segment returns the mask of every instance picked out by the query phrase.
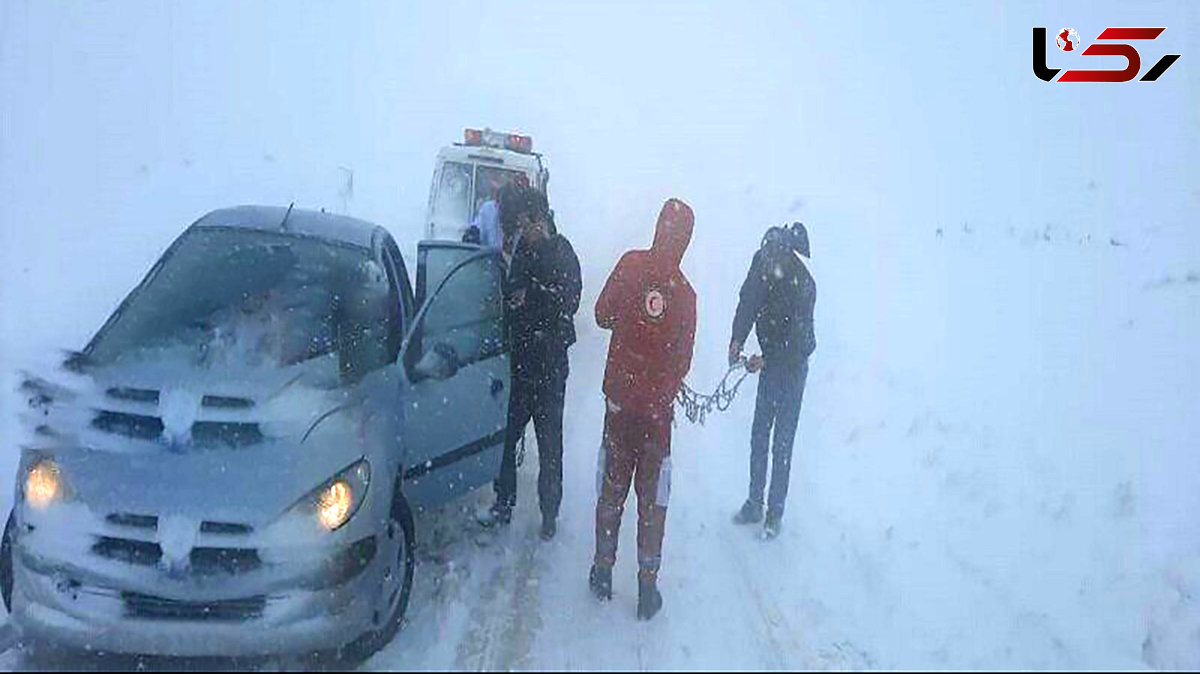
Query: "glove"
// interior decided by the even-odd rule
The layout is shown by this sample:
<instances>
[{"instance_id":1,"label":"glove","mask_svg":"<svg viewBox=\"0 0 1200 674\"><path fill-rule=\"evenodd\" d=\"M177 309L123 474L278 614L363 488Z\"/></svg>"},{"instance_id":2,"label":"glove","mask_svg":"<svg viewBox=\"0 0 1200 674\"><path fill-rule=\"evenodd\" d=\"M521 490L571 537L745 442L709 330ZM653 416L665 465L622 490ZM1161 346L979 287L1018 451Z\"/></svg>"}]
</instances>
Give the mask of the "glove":
<instances>
[{"instance_id":1,"label":"glove","mask_svg":"<svg viewBox=\"0 0 1200 674\"><path fill-rule=\"evenodd\" d=\"M728 354L728 360L730 367L738 363L742 358L742 347L741 343L734 341L730 342Z\"/></svg>"},{"instance_id":2,"label":"glove","mask_svg":"<svg viewBox=\"0 0 1200 674\"><path fill-rule=\"evenodd\" d=\"M750 357L747 362L746 368L749 373L758 373L763 367L765 362L762 356L757 354Z\"/></svg>"}]
</instances>

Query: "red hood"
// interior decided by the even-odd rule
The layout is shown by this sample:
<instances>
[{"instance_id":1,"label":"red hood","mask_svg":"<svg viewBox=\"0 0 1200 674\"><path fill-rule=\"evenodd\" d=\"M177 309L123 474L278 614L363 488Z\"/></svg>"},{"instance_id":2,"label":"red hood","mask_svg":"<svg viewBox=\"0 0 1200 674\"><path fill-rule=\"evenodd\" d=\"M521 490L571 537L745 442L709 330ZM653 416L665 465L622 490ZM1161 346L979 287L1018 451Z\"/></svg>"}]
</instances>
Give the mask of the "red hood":
<instances>
[{"instance_id":1,"label":"red hood","mask_svg":"<svg viewBox=\"0 0 1200 674\"><path fill-rule=\"evenodd\" d=\"M679 199L671 198L666 201L659 214L654 240L651 249L651 255L666 260L677 267L680 263L692 236L694 225L694 215L691 207Z\"/></svg>"}]
</instances>

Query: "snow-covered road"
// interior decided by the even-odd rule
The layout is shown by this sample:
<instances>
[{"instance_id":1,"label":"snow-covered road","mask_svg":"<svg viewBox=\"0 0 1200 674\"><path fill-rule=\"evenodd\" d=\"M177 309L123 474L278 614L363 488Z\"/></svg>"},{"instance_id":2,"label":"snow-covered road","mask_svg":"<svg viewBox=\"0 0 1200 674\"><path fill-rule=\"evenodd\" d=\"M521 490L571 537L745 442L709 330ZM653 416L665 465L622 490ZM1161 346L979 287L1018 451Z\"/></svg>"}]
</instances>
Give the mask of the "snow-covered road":
<instances>
[{"instance_id":1,"label":"snow-covered road","mask_svg":"<svg viewBox=\"0 0 1200 674\"><path fill-rule=\"evenodd\" d=\"M522 471L523 500L510 530L478 535L470 513L488 502L485 494L427 518L422 528L428 542L409 624L393 645L366 664L372 668L539 669L982 667L1021 668L1158 667L1197 662L1191 594L1199 580L1195 546L1177 539L1189 511L1176 474L1190 421L1178 415L1196 403L1147 404L1185 395L1179 366L1195 366L1196 350L1174 340L1180 326L1169 319L1199 299L1196 283L1155 284L1143 269L1144 254L1075 240L1039 241L999 232L933 238L912 248L951 268L964 287L947 300L950 315L991 314L1014 325L1030 325L1038 314L1043 349L1013 348L1038 363L1023 363L1002 354L959 368L951 349L944 374L921 374L875 361L859 340L843 340L831 329L813 367L799 434L793 493L783 536L769 543L729 520L744 495L753 385L746 386L730 412L712 416L705 427L682 425L676 430L673 487L662 579L667 608L649 624L634 620L635 576L632 500L624 521L613 603L600 605L589 596L585 581L593 544L594 467L603 409L599 393L605 336L588 327L575 350L567 416L566 501L559 537L549 544L538 540L532 461ZM1099 282L1114 302L1113 310L1067 309L1076 290L1050 281L1082 272L1071 265L1102 267L1111 277ZM1048 383L999 411L986 384L1008 387L1003 377L1028 377L1044 367ZM720 373L720 338L709 338L699 348L692 382L710 385ZM1125 329L1125 335L1098 343L1119 351L1067 350L1062 335L1101 330ZM1046 318L1044 307L986 293L998 287L1022 300L1039 293L1060 317ZM704 319L724 326L728 301L714 298ZM825 302L850 299L832 288ZM998 258L1009 259L1007 273L991 262ZM1010 344L1030 337L1014 328Z\"/></svg>"},{"instance_id":2,"label":"snow-covered road","mask_svg":"<svg viewBox=\"0 0 1200 674\"><path fill-rule=\"evenodd\" d=\"M565 468L566 496L558 538L546 544L537 537L536 461L527 462L521 473L522 499L512 526L497 533L482 532L472 522L473 509L487 505L490 493L466 500L423 519L418 529L426 542L409 624L395 642L366 665L376 669L445 668L477 670L542 669L786 668L871 665L870 656L847 643L813 644L808 635L823 609L818 605L792 605L780 599L803 594L807 574L796 573L805 553L799 523L771 544L757 540L757 530L736 527L729 520L743 496L745 443L718 441L750 418L753 388L743 393L734 416L710 419L708 428L677 428L674 457L676 467L661 580L667 608L652 623L635 621L636 584L634 495L625 514L612 603L597 603L588 592L586 578L594 543L595 466L603 413L599 389L605 343L602 336L590 330L575 351L569 397Z\"/></svg>"},{"instance_id":3,"label":"snow-covered road","mask_svg":"<svg viewBox=\"0 0 1200 674\"><path fill-rule=\"evenodd\" d=\"M767 543L729 521L744 495L754 388L750 379L729 412L712 415L704 427L679 423L674 442L674 475L662 574L665 610L650 624L635 621L634 502L626 510L612 603L594 602L585 581L592 551L596 456L604 407L599 392L607 335L594 327L588 314L604 261L589 264L579 343L573 350L566 417L565 498L558 538L546 544L537 537L535 446L520 473L521 500L512 526L498 532L482 531L472 518L492 498L488 489L418 518L419 566L407 624L392 644L363 665L366 669L568 669L1001 667L1006 668L1170 667L1197 664L1195 592L1200 586L1200 558L1188 531L1196 503L1196 457L1187 451L1200 410L1188 392L1197 363L1195 314L1200 284L1189 280L1187 255L1165 255L1152 235L1131 251L1066 236L1050 241L997 229L940 237L929 234L895 254L942 270L958 284L932 302L922 281L899 287L906 265L898 264L888 299L873 299L870 285L854 284L845 249L833 233L825 239L819 338L802 413L789 507L782 537ZM739 271L732 263L701 278L703 331L690 380L700 389L717 382ZM890 346L849 331L885 302L908 303L913 317L878 333ZM1082 306L1072 278L1088 274L1111 305ZM18 649L0 657L0 667L44 667ZM962 322L930 330L920 312L944 312ZM1007 351L972 333L1005 329ZM930 356L916 346L923 337L942 343ZM699 237L695 254L701 263L711 247ZM1077 348L1079 334L1098 335L1087 348Z\"/></svg>"}]
</instances>

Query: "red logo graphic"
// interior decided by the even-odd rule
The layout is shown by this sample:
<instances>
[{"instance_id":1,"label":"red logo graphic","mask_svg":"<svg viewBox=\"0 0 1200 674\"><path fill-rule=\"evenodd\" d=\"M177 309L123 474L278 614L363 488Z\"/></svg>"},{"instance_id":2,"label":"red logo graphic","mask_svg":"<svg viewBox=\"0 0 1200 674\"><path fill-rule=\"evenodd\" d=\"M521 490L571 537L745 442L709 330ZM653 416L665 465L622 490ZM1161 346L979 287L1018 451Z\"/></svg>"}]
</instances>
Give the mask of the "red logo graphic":
<instances>
[{"instance_id":1,"label":"red logo graphic","mask_svg":"<svg viewBox=\"0 0 1200 674\"><path fill-rule=\"evenodd\" d=\"M1057 45L1060 50L1069 52L1076 50L1080 43L1080 40L1077 31L1073 28L1065 28L1057 35Z\"/></svg>"},{"instance_id":2,"label":"red logo graphic","mask_svg":"<svg viewBox=\"0 0 1200 674\"><path fill-rule=\"evenodd\" d=\"M1134 45L1118 42L1104 44L1094 43L1079 53L1084 56L1120 56L1126 59L1126 68L1119 70L1088 70L1076 69L1068 70L1058 77L1057 82L1130 82L1141 72L1141 57ZM1054 81L1061 69L1046 67L1047 30L1043 27L1034 27L1033 32L1033 69L1036 76L1047 82ZM1095 40L1100 41L1149 41L1158 38L1167 28L1147 28L1111 27L1105 29ZM1139 80L1145 82L1155 81L1179 58L1180 54L1169 54L1160 58ZM1061 51L1068 52L1076 51L1081 43L1075 29L1067 28L1057 33L1056 42Z\"/></svg>"}]
</instances>

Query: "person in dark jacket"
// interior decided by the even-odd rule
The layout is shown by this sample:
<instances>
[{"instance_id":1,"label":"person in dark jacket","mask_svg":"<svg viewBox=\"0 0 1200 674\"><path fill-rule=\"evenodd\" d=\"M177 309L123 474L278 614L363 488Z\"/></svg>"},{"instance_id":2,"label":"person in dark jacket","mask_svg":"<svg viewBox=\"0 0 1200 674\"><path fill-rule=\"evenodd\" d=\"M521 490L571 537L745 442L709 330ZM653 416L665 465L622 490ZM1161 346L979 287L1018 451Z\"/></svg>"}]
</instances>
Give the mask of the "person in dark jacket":
<instances>
[{"instance_id":1,"label":"person in dark jacket","mask_svg":"<svg viewBox=\"0 0 1200 674\"><path fill-rule=\"evenodd\" d=\"M815 349L813 316L817 287L809 267L810 250L806 228L798 221L789 228L774 227L769 230L753 260L740 292L740 298L733 323L729 354L730 365L741 360L743 347L751 329L755 329L763 353L761 358L752 358L748 364L750 371L761 370L751 437L750 478L749 496L733 520L740 525L762 522L769 448L773 459L768 504L763 532L765 539L778 536L788 490L792 451L808 370L808 358Z\"/></svg>"},{"instance_id":2,"label":"person in dark jacket","mask_svg":"<svg viewBox=\"0 0 1200 674\"><path fill-rule=\"evenodd\" d=\"M509 523L516 500L516 447L531 419L534 423L538 446L539 466L538 492L542 516L541 538L553 538L562 497L563 417L566 382L569 370L568 349L576 340L574 317L580 305L581 277L578 259L570 243L553 225L545 194L531 187L522 186L503 191L501 206L506 231L516 233L511 268L505 281L506 315L511 356L512 379L504 453L500 475L494 484L496 502L480 520L485 525Z\"/></svg>"}]
</instances>

